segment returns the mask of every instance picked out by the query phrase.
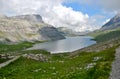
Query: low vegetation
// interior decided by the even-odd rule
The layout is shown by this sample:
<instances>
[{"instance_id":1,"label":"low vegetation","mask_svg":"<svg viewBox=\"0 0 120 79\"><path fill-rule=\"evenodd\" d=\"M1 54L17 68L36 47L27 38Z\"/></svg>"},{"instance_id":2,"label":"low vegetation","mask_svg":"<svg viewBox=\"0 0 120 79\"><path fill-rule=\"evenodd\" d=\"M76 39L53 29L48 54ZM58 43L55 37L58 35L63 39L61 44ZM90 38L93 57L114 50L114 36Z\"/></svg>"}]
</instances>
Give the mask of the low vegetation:
<instances>
[{"instance_id":1,"label":"low vegetation","mask_svg":"<svg viewBox=\"0 0 120 79\"><path fill-rule=\"evenodd\" d=\"M4 59L0 58L0 63L2 63L8 60L9 59Z\"/></svg>"},{"instance_id":2,"label":"low vegetation","mask_svg":"<svg viewBox=\"0 0 120 79\"><path fill-rule=\"evenodd\" d=\"M94 37L94 41L95 39L98 43L101 42L105 42L116 38L120 38L120 34L119 36L120 32L120 29L113 29L115 30L110 30L102 31L98 30L100 31L95 31L91 33L87 34L90 36Z\"/></svg>"},{"instance_id":3,"label":"low vegetation","mask_svg":"<svg viewBox=\"0 0 120 79\"><path fill-rule=\"evenodd\" d=\"M0 79L108 79L111 67L111 64L114 59L115 48L117 47L114 47L101 51L97 53L93 52L89 53L84 52L72 57L67 54L57 54L49 55L50 59L46 62L42 62L30 59L29 59L22 57L20 58L16 61L5 67L1 69L0 70ZM34 53L34 49L33 51L29 51L29 53Z\"/></svg>"},{"instance_id":4,"label":"low vegetation","mask_svg":"<svg viewBox=\"0 0 120 79\"><path fill-rule=\"evenodd\" d=\"M30 47L35 43L26 42L22 42L24 43L14 44L0 44L0 54L7 54L7 53L12 54L15 53L13 54L18 54L19 53L25 49Z\"/></svg>"},{"instance_id":5,"label":"low vegetation","mask_svg":"<svg viewBox=\"0 0 120 79\"><path fill-rule=\"evenodd\" d=\"M42 50L25 50L25 49L30 47L35 43L31 43L25 42L20 44L10 45L0 44L0 54L4 54L8 53L14 55L21 55L21 57L17 60L13 62L7 66L0 69L0 79L108 79L110 74L111 68L111 64L113 61L115 57L114 55L115 53L115 49L119 46L117 43L117 46L113 44L113 46L105 49L98 52L80 52L78 49L77 54L73 55L69 54L70 53L58 54L50 54L49 52ZM106 33L96 36L96 40L99 42L104 41L106 41L113 38L118 37L118 34L120 34L120 31L118 30L116 31L114 31ZM24 57L23 54L44 54L49 59L46 61L39 61ZM3 62L7 60L0 59L0 62Z\"/></svg>"},{"instance_id":6,"label":"low vegetation","mask_svg":"<svg viewBox=\"0 0 120 79\"><path fill-rule=\"evenodd\" d=\"M95 36L95 40L98 42L104 42L112 39L119 38L120 38L120 30L114 30L116 31L112 31L104 34L101 34L97 36Z\"/></svg>"}]
</instances>

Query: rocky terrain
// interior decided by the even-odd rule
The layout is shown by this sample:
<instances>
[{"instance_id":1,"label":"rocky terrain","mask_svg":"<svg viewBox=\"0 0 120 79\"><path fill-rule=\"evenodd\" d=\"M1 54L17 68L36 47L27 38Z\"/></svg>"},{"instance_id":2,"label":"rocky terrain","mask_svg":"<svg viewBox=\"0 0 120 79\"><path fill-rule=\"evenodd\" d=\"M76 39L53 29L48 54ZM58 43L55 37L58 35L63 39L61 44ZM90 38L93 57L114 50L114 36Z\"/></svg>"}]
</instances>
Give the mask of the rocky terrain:
<instances>
[{"instance_id":1,"label":"rocky terrain","mask_svg":"<svg viewBox=\"0 0 120 79\"><path fill-rule=\"evenodd\" d=\"M18 19L18 18L22 20L26 20L33 23L44 23L44 21L43 21L41 16L37 14L32 14L34 15L24 15L14 16L11 18L17 19Z\"/></svg>"},{"instance_id":2,"label":"rocky terrain","mask_svg":"<svg viewBox=\"0 0 120 79\"><path fill-rule=\"evenodd\" d=\"M13 42L28 41L38 41L53 40L53 37L55 41L56 40L66 38L58 32L57 29L56 29L52 26L43 22L42 17L40 15L36 15L35 14L31 15L25 15L10 17L0 17L0 41L3 42ZM50 29L48 30L44 30L44 28ZM48 34L48 33L51 35L50 37ZM54 36L53 34L54 32Z\"/></svg>"},{"instance_id":3,"label":"rocky terrain","mask_svg":"<svg viewBox=\"0 0 120 79\"><path fill-rule=\"evenodd\" d=\"M47 55L39 54L24 54L23 57L27 57L26 58L35 60L45 62L46 60L47 62L49 57L45 56Z\"/></svg>"},{"instance_id":4,"label":"rocky terrain","mask_svg":"<svg viewBox=\"0 0 120 79\"><path fill-rule=\"evenodd\" d=\"M112 30L118 28L120 28L120 13L115 16L108 22L104 25L102 26L101 30Z\"/></svg>"}]
</instances>

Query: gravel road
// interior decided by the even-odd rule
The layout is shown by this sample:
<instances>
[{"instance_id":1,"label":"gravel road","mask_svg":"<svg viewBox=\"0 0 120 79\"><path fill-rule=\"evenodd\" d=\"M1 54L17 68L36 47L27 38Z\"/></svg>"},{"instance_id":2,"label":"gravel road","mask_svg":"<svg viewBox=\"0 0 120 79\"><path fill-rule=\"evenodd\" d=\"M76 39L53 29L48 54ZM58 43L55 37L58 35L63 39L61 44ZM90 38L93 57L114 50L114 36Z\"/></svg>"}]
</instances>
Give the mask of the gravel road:
<instances>
[{"instance_id":1,"label":"gravel road","mask_svg":"<svg viewBox=\"0 0 120 79\"><path fill-rule=\"evenodd\" d=\"M109 79L120 79L120 47L116 49L115 59L113 63L112 64L112 69Z\"/></svg>"},{"instance_id":2,"label":"gravel road","mask_svg":"<svg viewBox=\"0 0 120 79\"><path fill-rule=\"evenodd\" d=\"M17 56L12 59L0 64L0 68L4 67L8 65L12 62L13 62L19 58L21 56Z\"/></svg>"}]
</instances>

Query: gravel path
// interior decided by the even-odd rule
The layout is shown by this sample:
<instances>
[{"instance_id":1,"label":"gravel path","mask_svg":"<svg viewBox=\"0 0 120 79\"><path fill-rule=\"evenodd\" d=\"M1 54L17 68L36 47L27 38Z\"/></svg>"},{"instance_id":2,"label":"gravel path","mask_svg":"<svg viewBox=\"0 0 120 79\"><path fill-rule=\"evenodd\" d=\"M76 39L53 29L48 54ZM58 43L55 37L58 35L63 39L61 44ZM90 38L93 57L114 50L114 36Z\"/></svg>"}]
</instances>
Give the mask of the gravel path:
<instances>
[{"instance_id":1,"label":"gravel path","mask_svg":"<svg viewBox=\"0 0 120 79\"><path fill-rule=\"evenodd\" d=\"M112 70L110 76L110 78L108 79L120 79L120 47L116 49L115 60L112 64Z\"/></svg>"},{"instance_id":2,"label":"gravel path","mask_svg":"<svg viewBox=\"0 0 120 79\"><path fill-rule=\"evenodd\" d=\"M0 68L4 67L8 65L12 62L13 62L21 57L19 56L17 56L12 59L0 64Z\"/></svg>"}]
</instances>

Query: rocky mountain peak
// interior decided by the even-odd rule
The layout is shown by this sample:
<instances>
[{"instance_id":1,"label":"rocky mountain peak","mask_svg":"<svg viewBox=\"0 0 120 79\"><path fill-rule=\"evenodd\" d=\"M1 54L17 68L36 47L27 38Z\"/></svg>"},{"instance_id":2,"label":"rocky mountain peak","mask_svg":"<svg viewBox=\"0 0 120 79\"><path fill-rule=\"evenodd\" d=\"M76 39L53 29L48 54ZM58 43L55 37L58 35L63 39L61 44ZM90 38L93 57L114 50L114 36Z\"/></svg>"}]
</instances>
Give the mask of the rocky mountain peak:
<instances>
[{"instance_id":1,"label":"rocky mountain peak","mask_svg":"<svg viewBox=\"0 0 120 79\"><path fill-rule=\"evenodd\" d=\"M34 14L28 15L30 14L26 15L22 15L11 17L13 18L22 19L26 20L30 22L37 23L44 23L41 16L38 14Z\"/></svg>"},{"instance_id":2,"label":"rocky mountain peak","mask_svg":"<svg viewBox=\"0 0 120 79\"><path fill-rule=\"evenodd\" d=\"M120 22L120 13L118 14L110 20L113 22Z\"/></svg>"},{"instance_id":3,"label":"rocky mountain peak","mask_svg":"<svg viewBox=\"0 0 120 79\"><path fill-rule=\"evenodd\" d=\"M110 30L118 28L120 28L120 13L119 13L115 16L108 22L104 25L102 26L101 30Z\"/></svg>"}]
</instances>

